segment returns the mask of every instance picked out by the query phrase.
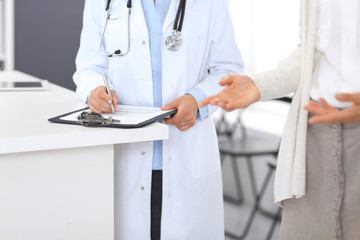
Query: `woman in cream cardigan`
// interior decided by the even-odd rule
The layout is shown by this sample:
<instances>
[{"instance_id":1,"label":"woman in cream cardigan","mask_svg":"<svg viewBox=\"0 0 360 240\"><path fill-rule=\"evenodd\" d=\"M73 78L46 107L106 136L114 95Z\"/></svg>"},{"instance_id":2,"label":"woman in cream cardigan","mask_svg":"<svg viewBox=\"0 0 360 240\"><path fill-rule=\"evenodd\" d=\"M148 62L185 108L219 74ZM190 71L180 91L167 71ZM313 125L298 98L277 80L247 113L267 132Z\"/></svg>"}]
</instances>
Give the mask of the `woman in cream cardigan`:
<instances>
[{"instance_id":1,"label":"woman in cream cardigan","mask_svg":"<svg viewBox=\"0 0 360 240\"><path fill-rule=\"evenodd\" d=\"M220 85L226 86L223 91L207 98L200 103L199 108L208 104L217 105L228 111L238 108L244 108L257 101L265 101L295 92L283 135L279 154L274 186L275 202L283 207L283 213L281 231L281 239L290 240L307 240L340 239L351 240L360 239L360 2L356 0L302 0L301 23L301 43L296 50L273 69L251 75L230 75L221 80Z\"/></svg>"}]
</instances>

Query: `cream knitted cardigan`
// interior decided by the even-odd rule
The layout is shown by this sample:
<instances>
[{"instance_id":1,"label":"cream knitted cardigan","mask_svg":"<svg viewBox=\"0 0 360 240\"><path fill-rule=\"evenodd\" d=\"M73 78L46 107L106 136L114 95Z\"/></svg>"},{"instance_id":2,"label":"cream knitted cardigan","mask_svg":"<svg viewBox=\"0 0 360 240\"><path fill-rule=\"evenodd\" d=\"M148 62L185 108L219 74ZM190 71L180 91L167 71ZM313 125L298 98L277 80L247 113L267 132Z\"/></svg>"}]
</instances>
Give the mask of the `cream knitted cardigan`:
<instances>
[{"instance_id":1,"label":"cream knitted cardigan","mask_svg":"<svg viewBox=\"0 0 360 240\"><path fill-rule=\"evenodd\" d=\"M281 142L276 171L274 189L275 203L281 205L284 200L292 198L300 198L305 195L306 177L306 147L307 123L308 113L302 107L308 103L310 98L311 83L313 68L319 56L315 49L316 24L317 10L317 0L302 0L301 15L301 43L295 51L282 61L273 69L248 76L253 79L261 94L261 101L264 101L283 96L292 92L296 91L289 111Z\"/></svg>"}]
</instances>

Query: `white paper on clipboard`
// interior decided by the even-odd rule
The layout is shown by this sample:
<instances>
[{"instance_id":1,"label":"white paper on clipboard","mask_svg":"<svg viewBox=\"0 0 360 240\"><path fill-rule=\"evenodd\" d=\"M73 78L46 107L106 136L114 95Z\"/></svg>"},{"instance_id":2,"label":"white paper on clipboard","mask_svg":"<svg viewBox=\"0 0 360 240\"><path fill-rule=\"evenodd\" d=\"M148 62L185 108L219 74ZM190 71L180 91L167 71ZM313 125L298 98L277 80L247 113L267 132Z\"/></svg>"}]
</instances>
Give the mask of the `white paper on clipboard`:
<instances>
[{"instance_id":1,"label":"white paper on clipboard","mask_svg":"<svg viewBox=\"0 0 360 240\"><path fill-rule=\"evenodd\" d=\"M127 128L135 128L144 126L151 123L168 117L177 112L177 109L167 111L163 111L159 108L138 106L124 105L117 105L118 109L115 113L102 113L101 115L106 118L112 117L112 118L121 121L118 123L115 122L108 125L104 125L99 127ZM78 120L78 116L84 111L90 111L86 108L69 113L64 114L53 118L49 119L49 121L57 123L72 124L79 125Z\"/></svg>"}]
</instances>

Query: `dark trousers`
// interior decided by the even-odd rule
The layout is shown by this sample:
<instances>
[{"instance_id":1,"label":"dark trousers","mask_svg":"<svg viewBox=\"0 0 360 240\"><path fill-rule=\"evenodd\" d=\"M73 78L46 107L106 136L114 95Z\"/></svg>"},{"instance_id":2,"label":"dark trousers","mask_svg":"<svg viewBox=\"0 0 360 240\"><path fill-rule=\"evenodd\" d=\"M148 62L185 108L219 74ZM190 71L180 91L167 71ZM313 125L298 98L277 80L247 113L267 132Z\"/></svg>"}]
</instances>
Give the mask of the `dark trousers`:
<instances>
[{"instance_id":1,"label":"dark trousers","mask_svg":"<svg viewBox=\"0 0 360 240\"><path fill-rule=\"evenodd\" d=\"M162 170L153 170L152 173L151 197L151 240L160 240L161 226L161 222L162 200Z\"/></svg>"}]
</instances>

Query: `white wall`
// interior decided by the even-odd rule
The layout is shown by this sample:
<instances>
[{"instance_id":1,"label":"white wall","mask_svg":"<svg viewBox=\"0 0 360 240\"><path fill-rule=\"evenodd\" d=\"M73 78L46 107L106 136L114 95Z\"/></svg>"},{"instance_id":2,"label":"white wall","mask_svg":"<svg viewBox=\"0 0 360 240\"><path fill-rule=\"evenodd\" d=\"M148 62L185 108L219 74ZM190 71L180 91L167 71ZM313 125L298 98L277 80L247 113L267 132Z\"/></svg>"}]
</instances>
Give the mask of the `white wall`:
<instances>
[{"instance_id":1,"label":"white wall","mask_svg":"<svg viewBox=\"0 0 360 240\"><path fill-rule=\"evenodd\" d=\"M232 17L236 35L236 39L243 56L245 64L245 72L250 73L265 70L274 66L277 62L285 57L294 50L299 42L299 30L300 0L229 0L230 12ZM244 114L244 122L248 127L252 128L276 135L281 135L288 110L288 105L280 103L266 102L268 103L257 103L249 107Z\"/></svg>"},{"instance_id":2,"label":"white wall","mask_svg":"<svg viewBox=\"0 0 360 240\"><path fill-rule=\"evenodd\" d=\"M229 0L230 9L236 34L236 39L243 54L247 72L252 72L266 69L271 67L295 49L299 41L299 26L300 4L300 0Z\"/></svg>"},{"instance_id":3,"label":"white wall","mask_svg":"<svg viewBox=\"0 0 360 240\"><path fill-rule=\"evenodd\" d=\"M3 47L4 41L4 4L3 0L0 0L0 70L2 70L3 64L2 62L4 58L4 51L3 53L4 45Z\"/></svg>"}]
</instances>

